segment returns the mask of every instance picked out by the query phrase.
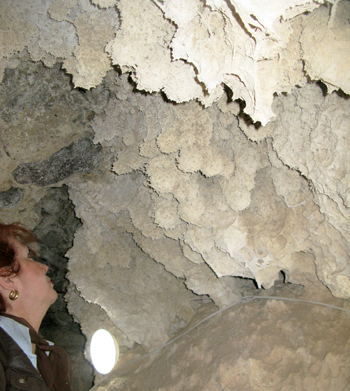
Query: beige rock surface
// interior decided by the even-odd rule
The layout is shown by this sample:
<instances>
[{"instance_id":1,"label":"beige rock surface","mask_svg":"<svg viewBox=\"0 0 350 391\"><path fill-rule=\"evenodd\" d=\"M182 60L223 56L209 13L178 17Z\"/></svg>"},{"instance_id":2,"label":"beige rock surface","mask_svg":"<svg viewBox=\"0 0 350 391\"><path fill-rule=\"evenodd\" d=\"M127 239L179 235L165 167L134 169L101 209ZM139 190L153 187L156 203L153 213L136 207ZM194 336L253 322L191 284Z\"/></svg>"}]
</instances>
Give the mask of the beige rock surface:
<instances>
[{"instance_id":1,"label":"beige rock surface","mask_svg":"<svg viewBox=\"0 0 350 391\"><path fill-rule=\"evenodd\" d=\"M98 6L102 8L107 8L115 6L117 2L117 0L92 0L92 3L97 5Z\"/></svg>"},{"instance_id":2,"label":"beige rock surface","mask_svg":"<svg viewBox=\"0 0 350 391\"><path fill-rule=\"evenodd\" d=\"M163 267L150 258L136 246L131 234L125 232L126 225L131 225L130 219L125 212L127 207L137 195L138 190L145 179L139 174L117 177L112 174L106 175L98 181L70 182L70 196L77 206L77 214L84 223L84 227L76 234L74 247L69 251L69 278L87 301L98 304L103 308L116 326L132 341L150 348L167 341L169 334L176 325L177 318L179 325L188 323L194 312L190 301L195 297L185 287L181 280L166 272ZM81 275L81 262L83 262L85 272ZM84 200L80 200L82 193Z\"/></svg>"},{"instance_id":3,"label":"beige rock surface","mask_svg":"<svg viewBox=\"0 0 350 391\"><path fill-rule=\"evenodd\" d=\"M279 151L276 140L284 134L281 130L271 142L255 144L246 139L239 130L237 121L221 103L204 110L194 103L178 106L165 105L158 97L135 94L125 99L122 90L128 91L129 87L121 77L118 94L121 98L111 102L105 111L105 117L94 121L95 140L112 149L120 149L112 169L125 181L136 171L142 171L146 176L149 186L141 186L133 198L109 208L117 213L124 208L128 211L133 227L126 227L127 232L132 233L134 241L152 258L165 266L166 270L178 277L188 279L188 286L195 287L195 292L209 293L211 283L207 283L209 291L205 291L205 280L200 278L193 266L205 262L218 277L231 276L254 278L260 286L267 288L273 285L281 270L285 273L287 281L304 284L316 282L319 277L337 296L348 297L346 249L348 245L329 224L327 215L320 213L317 202L306 180L300 174L298 167L293 167L287 159L283 166L282 159L274 150ZM312 86L299 90L301 95L316 94L305 99L316 105L321 89ZM289 109L281 112L297 118L293 111L298 109L293 104ZM329 232L335 243L320 238L324 232ZM143 153L145 145L153 145L152 154ZM278 120L269 127L283 126L283 120ZM290 102L294 94L286 98L280 98L280 102ZM287 143L285 147L289 153L293 150ZM292 136L286 136L282 139L293 141ZM318 115L326 115L321 107ZM267 129L262 128L268 135L273 133ZM297 144L305 148L304 142ZM310 174L301 172L306 178ZM320 102L325 100L321 93ZM282 131L289 132L286 126ZM300 272L301 263L304 269Z\"/></svg>"},{"instance_id":4,"label":"beige rock surface","mask_svg":"<svg viewBox=\"0 0 350 391\"><path fill-rule=\"evenodd\" d=\"M74 51L73 56L65 56L66 59L63 64L64 69L69 73L73 74L73 81L75 86L89 89L100 84L103 78L111 67L110 60L104 50L107 43L113 36L119 24L118 17L114 9L99 9L87 13L78 15L75 19L74 23L79 39L79 45Z\"/></svg>"},{"instance_id":5,"label":"beige rock surface","mask_svg":"<svg viewBox=\"0 0 350 391\"><path fill-rule=\"evenodd\" d=\"M215 391L228 390L253 391L262 390L299 390L303 391L318 390L348 390L350 380L347 368L349 364L349 314L336 309L303 302L258 299L248 302L239 304L205 321L182 337L151 356L123 367L130 360L139 356L136 354L122 357L118 368L92 390L119 390L128 391L141 389L146 391L157 390ZM296 286L282 287L277 285L267 293L279 296L310 300L312 296ZM202 312L191 322L191 327L214 311L212 307L202 306ZM324 291L321 298L328 304L340 305ZM348 303L345 308L349 309Z\"/></svg>"},{"instance_id":6,"label":"beige rock surface","mask_svg":"<svg viewBox=\"0 0 350 391\"><path fill-rule=\"evenodd\" d=\"M309 185L315 195L314 199L326 221L318 226L313 225L312 230L318 239L324 234L322 249L323 256L327 261L316 262L320 279L329 286L334 294L338 296L346 295L349 288L349 208L348 201L349 175L348 168L350 163L348 154L349 144L348 130L350 125L349 116L349 102L335 93L324 97L321 89L315 85L309 85L301 89L295 89L291 95L286 98L280 96L275 103L275 110L279 119L266 126L265 133L271 135L273 148L282 162L289 167L299 172L309 180ZM289 192L284 180L283 186L276 187L277 192ZM341 271L341 276L333 277L334 270ZM336 284L339 278L339 288L335 288ZM290 127L288 123L298 125ZM279 169L279 175L283 172Z\"/></svg>"},{"instance_id":7,"label":"beige rock surface","mask_svg":"<svg viewBox=\"0 0 350 391\"><path fill-rule=\"evenodd\" d=\"M321 7L312 14L305 24L301 39L302 50L304 51L305 67L306 71L313 80L322 80L327 86L330 92L341 88L345 93L349 94L350 90L350 73L349 68L346 64L350 61L349 47L350 28L348 21L350 15L350 11L348 2L340 2L336 1L333 6Z\"/></svg>"},{"instance_id":8,"label":"beige rock surface","mask_svg":"<svg viewBox=\"0 0 350 391\"><path fill-rule=\"evenodd\" d=\"M0 5L0 14L2 30L0 37L0 54L1 62L14 54L14 53L22 51L29 42L30 38L38 36L39 32L37 27L35 25L35 20L30 20L36 16L29 11L31 5L29 1L23 6L22 1L3 1ZM1 72L0 76L1 80L3 75ZM2 72L4 69L2 65Z\"/></svg>"},{"instance_id":9,"label":"beige rock surface","mask_svg":"<svg viewBox=\"0 0 350 391\"><path fill-rule=\"evenodd\" d=\"M252 119L265 125L274 115L271 109L274 93L288 92L296 85L305 85L308 76L312 79L322 79L331 91L340 88L349 93L347 61L349 41L348 12L347 1L339 1L320 7L325 1L314 2L289 0L269 2L268 8L263 2L255 1L244 2L236 0L228 3L222 0L210 1L205 4L199 0L183 1L126 1L51 0L43 8L39 0L28 0L23 7L21 2L5 1L1 4L4 29L2 36L1 71L8 65L8 59L26 47L34 61L43 61L46 66L52 67L58 59L64 62L64 68L72 75L75 86L89 89L100 84L113 63L123 71L130 73L139 90L154 92L163 91L171 101L180 102L198 100L205 106L209 106L224 94L223 83L232 90L233 98L245 101L245 111ZM123 22L119 24L119 14Z\"/></svg>"},{"instance_id":10,"label":"beige rock surface","mask_svg":"<svg viewBox=\"0 0 350 391\"><path fill-rule=\"evenodd\" d=\"M133 78L139 89L151 92L163 90L170 100L177 102L188 101L203 95L202 87L195 80L195 70L189 65L182 61L172 61L169 45L176 29L169 21L165 20L161 11L152 1L145 1L137 0L132 2L123 0L118 3L118 8L123 16L122 28L116 33L116 37L109 43L107 50L110 54L114 64L119 66L123 72L132 72Z\"/></svg>"},{"instance_id":11,"label":"beige rock surface","mask_svg":"<svg viewBox=\"0 0 350 391\"><path fill-rule=\"evenodd\" d=\"M46 160L55 153L89 133L103 149L103 163L90 175L77 174L51 186L66 184L82 225L68 254L70 291L67 297L69 308L89 339L100 320L117 333L126 356L132 357L136 344L139 352L146 352L162 344L191 321L201 304L203 312L211 299L220 309L236 301L254 280L259 288L271 289L277 280L303 285L327 301L346 305L350 296L349 167L349 38L349 2L269 1L247 1L100 0L4 1L0 5L0 72L5 71L0 88L0 194L15 186L25 193L21 202L11 209L0 209L0 221L20 220L34 228L40 218L34 207L47 193L48 187L17 183L12 173L19 164ZM202 334L175 344L148 369L139 368L133 379L124 381L125 390L139 389L141 382L153 389L146 372L157 380L158 389L188 390L256 389L347 390L349 380L344 368L348 366L347 314L331 316L328 309L280 302L250 302L220 315L221 325L213 318ZM232 350L229 345L231 324L239 337ZM73 89L58 60L72 77L73 84L86 90ZM327 289L343 301L330 298L322 289ZM298 288L293 287L291 296L300 297ZM211 329L217 339L209 339ZM110 381L116 386L122 379Z\"/></svg>"}]
</instances>

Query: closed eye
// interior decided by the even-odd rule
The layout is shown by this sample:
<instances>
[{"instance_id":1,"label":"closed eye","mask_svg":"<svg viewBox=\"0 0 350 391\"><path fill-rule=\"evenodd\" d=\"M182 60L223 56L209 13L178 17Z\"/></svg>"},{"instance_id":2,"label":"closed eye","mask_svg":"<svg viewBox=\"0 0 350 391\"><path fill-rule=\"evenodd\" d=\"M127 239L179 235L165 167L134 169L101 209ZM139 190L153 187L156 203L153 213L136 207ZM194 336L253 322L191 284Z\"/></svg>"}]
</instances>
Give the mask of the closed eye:
<instances>
[{"instance_id":1,"label":"closed eye","mask_svg":"<svg viewBox=\"0 0 350 391\"><path fill-rule=\"evenodd\" d=\"M28 252L27 257L28 259L35 260L36 254L34 251L29 248L28 247Z\"/></svg>"}]
</instances>

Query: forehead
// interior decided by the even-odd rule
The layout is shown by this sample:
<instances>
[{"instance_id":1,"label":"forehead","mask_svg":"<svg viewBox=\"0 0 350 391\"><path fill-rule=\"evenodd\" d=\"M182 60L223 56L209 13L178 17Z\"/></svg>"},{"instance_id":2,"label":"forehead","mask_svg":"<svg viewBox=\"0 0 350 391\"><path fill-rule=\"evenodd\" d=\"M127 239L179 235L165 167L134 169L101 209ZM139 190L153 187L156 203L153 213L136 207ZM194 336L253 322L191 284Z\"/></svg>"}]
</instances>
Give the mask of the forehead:
<instances>
[{"instance_id":1,"label":"forehead","mask_svg":"<svg viewBox=\"0 0 350 391\"><path fill-rule=\"evenodd\" d=\"M28 247L16 238L11 238L9 241L13 246L15 250L16 254L16 257L26 257L28 254Z\"/></svg>"}]
</instances>

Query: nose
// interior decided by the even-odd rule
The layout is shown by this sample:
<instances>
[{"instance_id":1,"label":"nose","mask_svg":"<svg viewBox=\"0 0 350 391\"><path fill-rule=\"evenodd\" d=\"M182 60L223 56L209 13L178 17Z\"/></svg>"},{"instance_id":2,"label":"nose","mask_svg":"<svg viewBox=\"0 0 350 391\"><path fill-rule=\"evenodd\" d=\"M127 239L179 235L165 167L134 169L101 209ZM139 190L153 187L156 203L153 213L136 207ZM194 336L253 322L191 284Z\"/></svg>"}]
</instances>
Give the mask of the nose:
<instances>
[{"instance_id":1,"label":"nose","mask_svg":"<svg viewBox=\"0 0 350 391\"><path fill-rule=\"evenodd\" d=\"M42 263L38 262L41 268L44 270L45 274L46 274L49 268L48 266Z\"/></svg>"}]
</instances>

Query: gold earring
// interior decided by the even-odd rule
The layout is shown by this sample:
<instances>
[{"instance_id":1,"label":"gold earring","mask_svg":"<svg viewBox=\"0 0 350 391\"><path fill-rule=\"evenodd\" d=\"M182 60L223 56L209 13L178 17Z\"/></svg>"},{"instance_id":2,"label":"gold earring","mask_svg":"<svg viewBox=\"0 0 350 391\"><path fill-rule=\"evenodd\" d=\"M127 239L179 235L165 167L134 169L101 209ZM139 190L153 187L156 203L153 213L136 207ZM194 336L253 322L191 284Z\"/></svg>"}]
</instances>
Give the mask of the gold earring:
<instances>
[{"instance_id":1,"label":"gold earring","mask_svg":"<svg viewBox=\"0 0 350 391\"><path fill-rule=\"evenodd\" d=\"M19 297L19 293L16 289L15 291L11 291L9 295L9 299L13 301L17 299Z\"/></svg>"}]
</instances>

